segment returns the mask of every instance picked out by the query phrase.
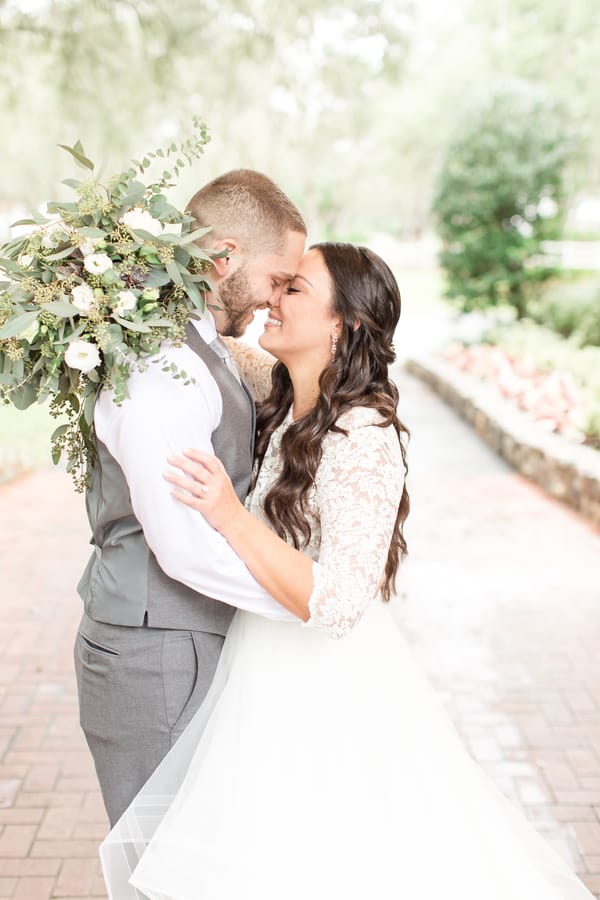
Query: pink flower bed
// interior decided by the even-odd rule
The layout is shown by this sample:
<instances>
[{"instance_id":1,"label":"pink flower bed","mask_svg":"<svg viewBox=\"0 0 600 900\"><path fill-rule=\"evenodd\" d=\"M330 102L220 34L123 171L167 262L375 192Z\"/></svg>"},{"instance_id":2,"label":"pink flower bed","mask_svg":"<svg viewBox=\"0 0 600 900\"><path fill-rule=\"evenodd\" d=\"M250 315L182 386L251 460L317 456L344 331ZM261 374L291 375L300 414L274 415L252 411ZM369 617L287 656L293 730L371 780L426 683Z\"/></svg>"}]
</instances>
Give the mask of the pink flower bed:
<instances>
[{"instance_id":1,"label":"pink flower bed","mask_svg":"<svg viewBox=\"0 0 600 900\"><path fill-rule=\"evenodd\" d=\"M569 372L546 372L537 370L532 356L528 354L516 357L500 347L486 344L470 346L456 344L447 348L444 356L459 369L494 385L502 396L511 400L546 429L559 433L575 441L584 442L586 437L581 428L587 409L587 405L581 388Z\"/></svg>"}]
</instances>

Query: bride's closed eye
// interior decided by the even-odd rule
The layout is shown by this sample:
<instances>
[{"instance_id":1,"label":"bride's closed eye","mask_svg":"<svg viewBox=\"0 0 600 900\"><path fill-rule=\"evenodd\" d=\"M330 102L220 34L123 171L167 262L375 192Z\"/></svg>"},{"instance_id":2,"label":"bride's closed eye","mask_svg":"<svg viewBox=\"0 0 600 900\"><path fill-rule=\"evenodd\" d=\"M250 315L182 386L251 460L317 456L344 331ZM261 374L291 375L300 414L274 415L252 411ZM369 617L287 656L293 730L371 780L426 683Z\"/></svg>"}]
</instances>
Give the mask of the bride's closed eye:
<instances>
[{"instance_id":1,"label":"bride's closed eye","mask_svg":"<svg viewBox=\"0 0 600 900\"><path fill-rule=\"evenodd\" d=\"M301 290L292 286L289 286L286 291L287 294L299 293L300 291Z\"/></svg>"}]
</instances>

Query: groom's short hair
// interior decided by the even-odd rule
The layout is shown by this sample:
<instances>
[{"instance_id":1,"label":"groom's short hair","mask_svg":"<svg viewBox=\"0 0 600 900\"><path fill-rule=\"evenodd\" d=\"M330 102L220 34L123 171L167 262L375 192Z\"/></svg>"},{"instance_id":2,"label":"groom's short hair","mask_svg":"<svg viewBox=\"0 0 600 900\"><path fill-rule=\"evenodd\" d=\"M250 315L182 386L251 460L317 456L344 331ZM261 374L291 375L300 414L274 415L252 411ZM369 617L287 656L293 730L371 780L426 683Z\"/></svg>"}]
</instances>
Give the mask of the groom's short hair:
<instances>
[{"instance_id":1,"label":"groom's short hair","mask_svg":"<svg viewBox=\"0 0 600 900\"><path fill-rule=\"evenodd\" d=\"M246 169L236 169L219 176L200 189L192 198L187 207L193 218L192 228L210 227L211 231L197 241L199 245L206 247L223 238L235 238L243 251L251 255L282 251L288 230L307 234L306 225L298 209L286 194L267 176L257 171Z\"/></svg>"}]
</instances>

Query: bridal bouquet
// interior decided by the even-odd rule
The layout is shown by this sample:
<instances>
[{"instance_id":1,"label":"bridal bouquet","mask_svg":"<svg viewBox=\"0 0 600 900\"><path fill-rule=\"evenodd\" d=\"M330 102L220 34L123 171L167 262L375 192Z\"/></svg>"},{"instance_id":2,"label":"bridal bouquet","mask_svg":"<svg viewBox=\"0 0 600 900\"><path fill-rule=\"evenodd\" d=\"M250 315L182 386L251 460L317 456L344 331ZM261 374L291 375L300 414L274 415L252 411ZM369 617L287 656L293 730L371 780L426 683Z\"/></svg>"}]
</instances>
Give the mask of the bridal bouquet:
<instances>
[{"instance_id":1,"label":"bridal bouquet","mask_svg":"<svg viewBox=\"0 0 600 900\"><path fill-rule=\"evenodd\" d=\"M127 379L133 367L142 368L161 359L157 354L164 339L183 343L186 323L195 310L203 308L203 291L210 287L207 278L213 256L193 242L209 229L191 231L192 218L169 204L165 194L183 167L199 157L209 139L205 127L195 118L193 137L133 160L129 169L101 184L94 175L94 165L86 156L80 142L71 147L61 145L88 174L84 179L64 181L77 194L74 202L48 202L46 216L36 214L15 224L29 226L29 231L0 248L0 270L7 278L0 282L0 390L3 400L21 409L50 398L51 415L64 420L52 435L52 457L56 464L64 451L77 489L84 489L93 448L92 431L94 403L101 385L114 388L115 403L122 403L127 395ZM139 177L160 162L168 167L157 180L147 184ZM172 376L187 378L186 373L173 370Z\"/></svg>"}]
</instances>

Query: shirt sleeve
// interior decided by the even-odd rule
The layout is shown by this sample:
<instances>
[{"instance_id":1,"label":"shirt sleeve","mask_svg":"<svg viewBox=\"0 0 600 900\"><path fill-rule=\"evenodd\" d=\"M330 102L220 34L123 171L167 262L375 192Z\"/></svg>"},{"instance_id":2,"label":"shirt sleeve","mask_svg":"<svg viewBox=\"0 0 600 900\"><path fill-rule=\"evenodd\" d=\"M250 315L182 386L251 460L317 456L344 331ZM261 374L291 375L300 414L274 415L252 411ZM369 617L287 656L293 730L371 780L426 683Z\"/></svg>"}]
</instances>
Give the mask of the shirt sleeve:
<instances>
[{"instance_id":1,"label":"shirt sleeve","mask_svg":"<svg viewBox=\"0 0 600 900\"><path fill-rule=\"evenodd\" d=\"M146 540L165 573L196 591L234 606L271 618L296 620L295 616L281 605L262 588L222 536L210 526L201 514L179 502L171 495L171 485L162 477L168 468L167 457L192 447L214 454L211 436L221 417L221 395L206 366L194 355L177 355L190 348L180 348L171 350L172 361L192 375L195 383L185 384L153 363L143 372L133 372L128 381L129 397L119 406L114 402L112 392L102 390L96 403L95 426L97 435L122 468L129 487L133 511L142 526Z\"/></svg>"},{"instance_id":2,"label":"shirt sleeve","mask_svg":"<svg viewBox=\"0 0 600 900\"><path fill-rule=\"evenodd\" d=\"M310 617L307 624L327 630L331 637L341 638L352 629L377 593L384 570L404 482L404 470L398 437L393 427L383 428L373 424L352 425L349 420L342 425L349 428L349 435L333 434L328 436L316 480L316 499L321 525L321 543L318 561L313 564L314 585L309 602Z\"/></svg>"}]
</instances>

